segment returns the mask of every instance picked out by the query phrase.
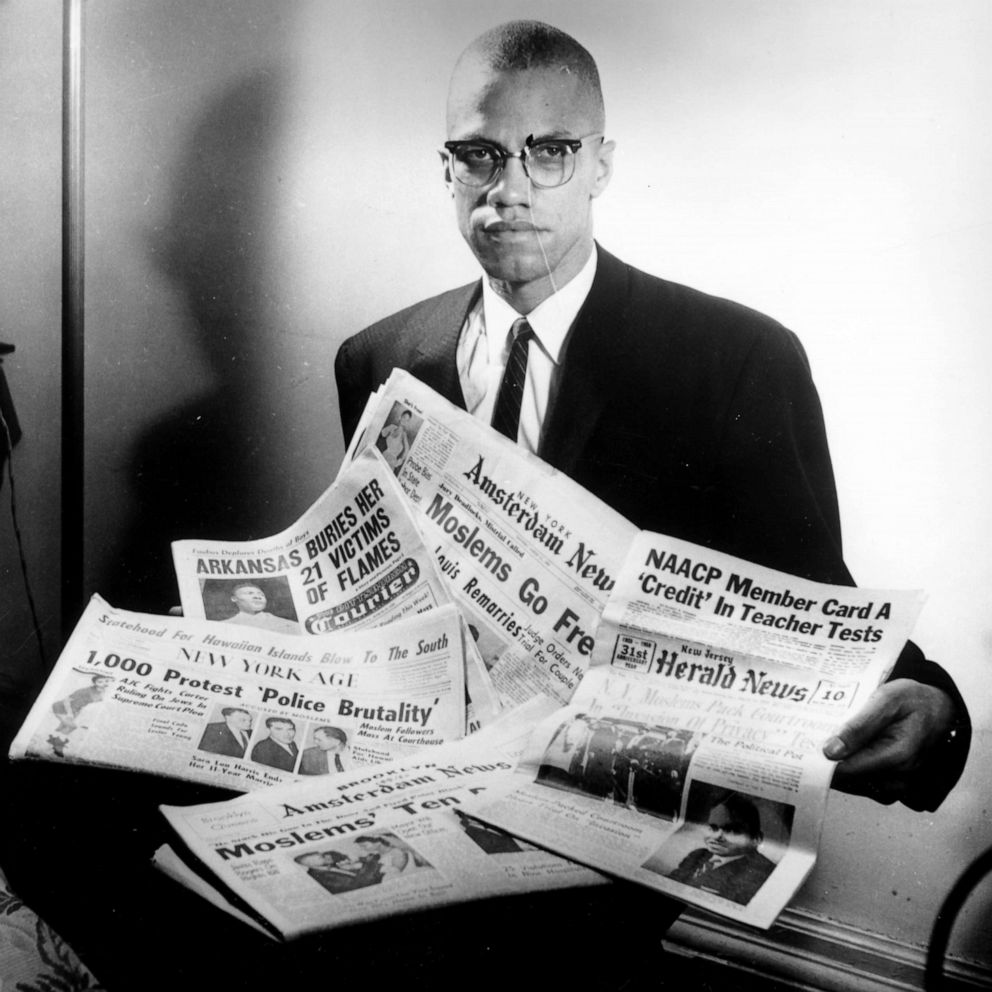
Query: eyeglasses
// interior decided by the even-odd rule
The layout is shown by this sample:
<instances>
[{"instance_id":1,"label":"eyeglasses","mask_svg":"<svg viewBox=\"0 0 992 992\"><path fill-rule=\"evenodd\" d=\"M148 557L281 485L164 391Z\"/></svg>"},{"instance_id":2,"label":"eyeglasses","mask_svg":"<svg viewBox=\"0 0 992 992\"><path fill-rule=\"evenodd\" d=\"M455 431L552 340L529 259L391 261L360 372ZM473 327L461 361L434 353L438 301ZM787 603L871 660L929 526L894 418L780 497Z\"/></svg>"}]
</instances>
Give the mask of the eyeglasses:
<instances>
[{"instance_id":1,"label":"eyeglasses","mask_svg":"<svg viewBox=\"0 0 992 992\"><path fill-rule=\"evenodd\" d=\"M453 176L462 184L472 187L483 187L495 182L511 158L520 159L523 170L535 187L545 189L558 187L568 182L575 173L575 158L584 140L598 136L602 141L602 133L595 132L576 139L560 138L535 140L533 135L528 135L520 152L512 153L496 144L482 140L446 141L444 146L451 158Z\"/></svg>"}]
</instances>

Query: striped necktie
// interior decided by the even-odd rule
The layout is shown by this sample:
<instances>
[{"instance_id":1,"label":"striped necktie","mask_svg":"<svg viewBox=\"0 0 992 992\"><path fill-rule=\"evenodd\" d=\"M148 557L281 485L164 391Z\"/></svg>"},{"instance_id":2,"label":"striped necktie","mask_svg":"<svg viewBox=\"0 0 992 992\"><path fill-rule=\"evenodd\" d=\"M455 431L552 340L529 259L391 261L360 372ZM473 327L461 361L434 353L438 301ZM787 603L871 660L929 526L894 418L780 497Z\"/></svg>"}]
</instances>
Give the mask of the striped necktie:
<instances>
[{"instance_id":1,"label":"striped necktie","mask_svg":"<svg viewBox=\"0 0 992 992\"><path fill-rule=\"evenodd\" d=\"M527 368L529 342L534 333L524 317L513 322L511 329L513 340L495 403L491 425L495 430L514 441L517 441L521 404Z\"/></svg>"}]
</instances>

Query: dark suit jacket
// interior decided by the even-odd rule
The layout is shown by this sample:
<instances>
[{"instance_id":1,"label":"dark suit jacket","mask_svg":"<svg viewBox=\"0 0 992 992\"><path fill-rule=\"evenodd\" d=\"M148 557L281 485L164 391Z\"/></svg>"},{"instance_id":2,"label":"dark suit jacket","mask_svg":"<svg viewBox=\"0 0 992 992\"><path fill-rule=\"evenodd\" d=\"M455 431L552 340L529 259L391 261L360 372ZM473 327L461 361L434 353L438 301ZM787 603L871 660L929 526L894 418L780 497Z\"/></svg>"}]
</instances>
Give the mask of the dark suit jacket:
<instances>
[{"instance_id":1,"label":"dark suit jacket","mask_svg":"<svg viewBox=\"0 0 992 992\"><path fill-rule=\"evenodd\" d=\"M724 898L743 904L747 904L774 869L774 863L756 851L752 851L721 866L705 870L714 855L708 850L701 847L687 855L669 877L677 881L712 892Z\"/></svg>"},{"instance_id":2,"label":"dark suit jacket","mask_svg":"<svg viewBox=\"0 0 992 992\"><path fill-rule=\"evenodd\" d=\"M363 861L362 866L358 871L354 873L343 870L323 868L313 868L307 869L309 875L329 892L333 894L340 894L381 882L381 871L377 862L367 862Z\"/></svg>"},{"instance_id":3,"label":"dark suit jacket","mask_svg":"<svg viewBox=\"0 0 992 992\"><path fill-rule=\"evenodd\" d=\"M215 722L207 725L199 744L199 750L239 758L244 756L245 746L237 736L233 733L225 722Z\"/></svg>"},{"instance_id":4,"label":"dark suit jacket","mask_svg":"<svg viewBox=\"0 0 992 992\"><path fill-rule=\"evenodd\" d=\"M276 768L288 771L293 771L298 753L298 746L294 743L289 744L289 750L278 744L270 738L264 738L255 744L251 752L251 760Z\"/></svg>"},{"instance_id":5,"label":"dark suit jacket","mask_svg":"<svg viewBox=\"0 0 992 992\"><path fill-rule=\"evenodd\" d=\"M320 775L339 770L338 764L343 771L343 764L339 761L335 762L335 758L340 756L335 752L326 751L315 746L304 749L299 770L301 775Z\"/></svg>"},{"instance_id":6,"label":"dark suit jacket","mask_svg":"<svg viewBox=\"0 0 992 992\"><path fill-rule=\"evenodd\" d=\"M793 333L757 311L642 273L600 249L594 284L570 331L543 430L538 454L640 527L716 549L779 570L823 582L854 584L843 560L836 491L820 404L803 347ZM460 329L482 286L478 283L432 298L376 323L343 343L336 358L336 374L344 435L350 440L368 398L397 366L409 372L464 409L455 356ZM955 742L938 750L916 793L905 800L912 808L936 808L962 771L971 736L966 707L948 675L909 642L892 674L940 686L955 700L961 719Z\"/></svg>"}]
</instances>

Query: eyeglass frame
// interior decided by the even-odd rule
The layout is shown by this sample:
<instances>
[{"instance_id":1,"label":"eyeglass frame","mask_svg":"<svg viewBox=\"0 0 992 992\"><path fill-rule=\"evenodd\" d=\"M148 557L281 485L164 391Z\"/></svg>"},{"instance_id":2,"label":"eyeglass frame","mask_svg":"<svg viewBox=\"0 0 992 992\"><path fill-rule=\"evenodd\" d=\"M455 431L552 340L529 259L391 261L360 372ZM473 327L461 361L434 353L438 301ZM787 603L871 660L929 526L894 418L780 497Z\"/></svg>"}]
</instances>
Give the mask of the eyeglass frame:
<instances>
[{"instance_id":1,"label":"eyeglass frame","mask_svg":"<svg viewBox=\"0 0 992 992\"><path fill-rule=\"evenodd\" d=\"M452 168L452 175L457 181L468 188L480 189L495 183L503 172L509 159L514 158L519 159L525 174L536 189L555 189L566 185L575 174L574 158L581 149L585 140L599 135L601 142L605 142L605 132L592 132L577 138L549 137L535 140L533 134L528 135L522 148L517 152L510 152L497 143L483 139L470 139L447 141L442 144L448 155L454 157L458 149L465 146L481 146L496 153L497 160L490 178L484 182L477 184L469 183L457 175ZM573 159L572 173L561 182L551 186L538 183L533 177L527 167L528 150L542 144L558 144L567 147Z\"/></svg>"}]
</instances>

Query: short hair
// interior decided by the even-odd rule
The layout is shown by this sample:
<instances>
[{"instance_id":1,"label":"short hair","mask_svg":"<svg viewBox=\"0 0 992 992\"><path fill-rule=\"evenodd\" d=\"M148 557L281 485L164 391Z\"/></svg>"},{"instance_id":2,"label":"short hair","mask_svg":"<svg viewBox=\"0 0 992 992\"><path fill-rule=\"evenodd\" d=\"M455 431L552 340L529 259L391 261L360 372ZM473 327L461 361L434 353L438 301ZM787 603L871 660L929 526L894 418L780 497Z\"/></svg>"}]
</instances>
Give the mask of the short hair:
<instances>
[{"instance_id":1,"label":"short hair","mask_svg":"<svg viewBox=\"0 0 992 992\"><path fill-rule=\"evenodd\" d=\"M106 674L101 673L97 673L91 676L91 685L95 686L98 680L103 680L114 681L114 677Z\"/></svg>"},{"instance_id":2,"label":"short hair","mask_svg":"<svg viewBox=\"0 0 992 992\"><path fill-rule=\"evenodd\" d=\"M235 713L244 713L247 715L251 716L250 712L245 709L237 707L223 707L220 714L225 718Z\"/></svg>"},{"instance_id":3,"label":"short hair","mask_svg":"<svg viewBox=\"0 0 992 992\"><path fill-rule=\"evenodd\" d=\"M236 582L231 588L231 593L232 595L242 588L249 587L257 589L265 595L265 591L258 582L248 580Z\"/></svg>"},{"instance_id":4,"label":"short hair","mask_svg":"<svg viewBox=\"0 0 992 992\"><path fill-rule=\"evenodd\" d=\"M294 857L294 861L299 864L302 864L305 859L316 857L323 857L323 853L318 851L310 851L298 855Z\"/></svg>"},{"instance_id":5,"label":"short hair","mask_svg":"<svg viewBox=\"0 0 992 992\"><path fill-rule=\"evenodd\" d=\"M357 843L368 842L379 843L389 847L393 846L389 840L385 837L380 835L361 835L354 838L354 842Z\"/></svg>"},{"instance_id":6,"label":"short hair","mask_svg":"<svg viewBox=\"0 0 992 992\"><path fill-rule=\"evenodd\" d=\"M314 729L314 735L321 733L327 736L332 737L340 741L343 745L347 745L347 733L340 728L332 726L321 726Z\"/></svg>"},{"instance_id":7,"label":"short hair","mask_svg":"<svg viewBox=\"0 0 992 992\"><path fill-rule=\"evenodd\" d=\"M737 793L732 793L724 799L711 805L711 812L720 806L725 808L730 818L733 827L755 839L760 841L763 837L759 812L755 804L749 799Z\"/></svg>"},{"instance_id":8,"label":"short hair","mask_svg":"<svg viewBox=\"0 0 992 992\"><path fill-rule=\"evenodd\" d=\"M456 63L452 78L452 85L459 74L460 68L471 63L479 63L495 71L516 71L551 68L574 75L584 84L593 102L593 110L601 120L606 117L599 74L595 61L589 51L567 33L546 23L534 20L513 20L492 28L475 39L463 52Z\"/></svg>"},{"instance_id":9,"label":"short hair","mask_svg":"<svg viewBox=\"0 0 992 992\"><path fill-rule=\"evenodd\" d=\"M308 852L298 855L294 858L294 862L301 863L304 859L316 856L323 858L330 857L335 865L343 861L349 860L348 855L336 850L328 851L314 851Z\"/></svg>"},{"instance_id":10,"label":"short hair","mask_svg":"<svg viewBox=\"0 0 992 992\"><path fill-rule=\"evenodd\" d=\"M288 718L274 716L266 717L265 726L270 729L275 723L282 723L290 725L295 730L296 726L294 721Z\"/></svg>"}]
</instances>

